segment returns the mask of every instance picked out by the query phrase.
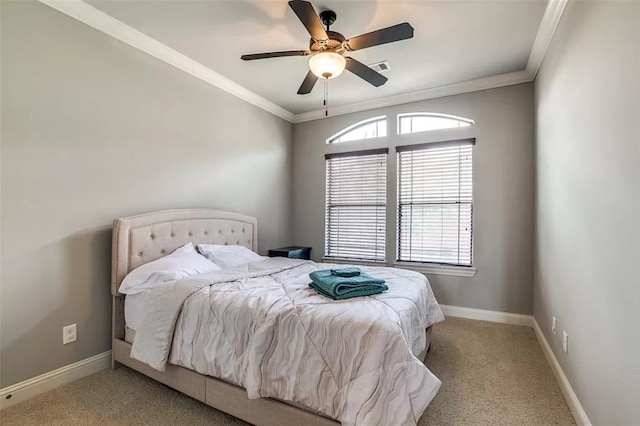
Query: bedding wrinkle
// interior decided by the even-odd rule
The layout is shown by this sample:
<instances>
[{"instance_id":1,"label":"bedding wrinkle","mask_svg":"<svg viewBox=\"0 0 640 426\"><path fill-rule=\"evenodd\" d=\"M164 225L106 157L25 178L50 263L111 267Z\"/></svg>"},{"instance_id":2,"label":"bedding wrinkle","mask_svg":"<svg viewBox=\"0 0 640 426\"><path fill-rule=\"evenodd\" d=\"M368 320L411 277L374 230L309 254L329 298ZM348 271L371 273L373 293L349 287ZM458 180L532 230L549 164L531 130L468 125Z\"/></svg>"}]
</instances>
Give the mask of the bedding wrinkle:
<instances>
[{"instance_id":1,"label":"bedding wrinkle","mask_svg":"<svg viewBox=\"0 0 640 426\"><path fill-rule=\"evenodd\" d=\"M380 419L385 419L385 425L413 426L440 387L440 381L414 356L424 351L426 344L425 329L444 318L424 276L410 271L387 268L362 268L363 272L383 279L390 284L388 292L364 298L334 301L318 294L308 287L308 274L327 265L283 258L275 258L249 264L248 271L222 271L174 283L173 292L169 287L151 291L159 294L149 297L144 324L133 346L144 344L136 352L142 362L162 368L162 360L243 386L250 398L271 397L303 405L338 420L345 426L380 426ZM177 317L177 325L165 320L158 323L153 319L161 313L166 318Z\"/></svg>"},{"instance_id":2,"label":"bedding wrinkle","mask_svg":"<svg viewBox=\"0 0 640 426\"><path fill-rule=\"evenodd\" d=\"M294 402L298 402L304 404L311 404L318 399L318 391L322 388L327 386L326 381L333 381L328 386L338 388L334 373L323 356L323 352L318 349L313 339L309 339L309 345L304 345L303 354L290 357L283 363L284 357L273 357L277 361L275 367L270 374L271 378L276 373L280 382L289 383L293 385L290 393L285 393L281 391L279 398ZM286 348L294 348L299 345L290 344L293 341L286 336L297 335L299 339L303 340L308 337L308 331L300 315L299 308L295 307L293 300L285 288L282 288L283 294L290 304L291 310L283 314L276 315L278 320L282 320L284 315L291 314L291 318L283 322L289 324L291 330L287 333L285 332L280 342L284 341L288 341ZM304 386L304 380L290 380L291 373L302 379L310 375L312 371L307 369L318 365L318 363L325 366L329 372L329 376L323 375L321 379L325 386L320 385L314 389ZM316 358L320 358L317 363L308 362L304 364L303 360ZM276 329L276 333L280 335L280 329L286 328L281 326ZM278 348L274 347L274 352Z\"/></svg>"},{"instance_id":3,"label":"bedding wrinkle","mask_svg":"<svg viewBox=\"0 0 640 426\"><path fill-rule=\"evenodd\" d=\"M398 312L399 327L405 338L405 343L412 349L412 353L416 356L421 353L426 345L426 334L421 332L415 333L416 325L412 319L421 315L415 304L412 305L414 309L409 311ZM383 304L393 311L394 309L388 303L382 300L378 300L379 303ZM405 316L401 314L405 312Z\"/></svg>"}]
</instances>

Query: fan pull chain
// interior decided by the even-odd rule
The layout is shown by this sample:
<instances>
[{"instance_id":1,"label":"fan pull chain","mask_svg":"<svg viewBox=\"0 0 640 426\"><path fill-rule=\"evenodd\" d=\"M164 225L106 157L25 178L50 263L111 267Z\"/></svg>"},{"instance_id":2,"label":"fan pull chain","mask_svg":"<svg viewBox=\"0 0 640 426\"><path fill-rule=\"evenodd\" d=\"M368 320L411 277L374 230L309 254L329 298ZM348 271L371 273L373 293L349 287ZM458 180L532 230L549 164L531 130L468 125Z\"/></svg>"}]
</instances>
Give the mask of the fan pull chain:
<instances>
[{"instance_id":1,"label":"fan pull chain","mask_svg":"<svg viewBox=\"0 0 640 426\"><path fill-rule=\"evenodd\" d=\"M324 99L325 113L325 117L329 116L328 115L328 84L329 79L325 77L324 82Z\"/></svg>"}]
</instances>

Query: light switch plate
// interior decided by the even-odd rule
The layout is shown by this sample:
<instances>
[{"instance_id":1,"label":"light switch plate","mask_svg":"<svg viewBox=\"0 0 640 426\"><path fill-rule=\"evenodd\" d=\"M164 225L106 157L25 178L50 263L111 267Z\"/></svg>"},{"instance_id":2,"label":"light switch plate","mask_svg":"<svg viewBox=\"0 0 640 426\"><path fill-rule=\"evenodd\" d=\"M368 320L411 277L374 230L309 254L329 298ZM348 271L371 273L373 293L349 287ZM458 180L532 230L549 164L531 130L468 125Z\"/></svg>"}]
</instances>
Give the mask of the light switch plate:
<instances>
[{"instance_id":1,"label":"light switch plate","mask_svg":"<svg viewBox=\"0 0 640 426\"><path fill-rule=\"evenodd\" d=\"M568 335L566 331L563 331L563 341L562 339L563 346L563 350L566 354L568 351Z\"/></svg>"}]
</instances>

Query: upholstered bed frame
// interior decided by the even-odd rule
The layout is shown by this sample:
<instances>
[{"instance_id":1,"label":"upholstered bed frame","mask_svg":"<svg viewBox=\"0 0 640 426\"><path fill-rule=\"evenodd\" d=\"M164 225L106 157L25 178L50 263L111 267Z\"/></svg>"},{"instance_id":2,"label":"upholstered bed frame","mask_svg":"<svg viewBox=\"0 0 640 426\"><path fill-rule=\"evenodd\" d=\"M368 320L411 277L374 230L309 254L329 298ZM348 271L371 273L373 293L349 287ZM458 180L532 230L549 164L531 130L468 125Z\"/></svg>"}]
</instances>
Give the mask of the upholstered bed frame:
<instances>
[{"instance_id":1,"label":"upholstered bed frame","mask_svg":"<svg viewBox=\"0 0 640 426\"><path fill-rule=\"evenodd\" d=\"M249 399L244 389L221 380L200 374L178 366L168 365L165 372L160 372L130 357L131 345L125 341L124 296L117 291L127 272L143 264L160 258L188 242L216 244L242 245L257 252L257 219L240 214L206 209L189 209L164 211L116 219L113 227L112 270L113 320L112 324L113 354L113 369L125 365L204 403L248 422L260 426L335 426L340 424L331 419L271 398ZM431 334L428 328L427 337L429 346Z\"/></svg>"}]
</instances>

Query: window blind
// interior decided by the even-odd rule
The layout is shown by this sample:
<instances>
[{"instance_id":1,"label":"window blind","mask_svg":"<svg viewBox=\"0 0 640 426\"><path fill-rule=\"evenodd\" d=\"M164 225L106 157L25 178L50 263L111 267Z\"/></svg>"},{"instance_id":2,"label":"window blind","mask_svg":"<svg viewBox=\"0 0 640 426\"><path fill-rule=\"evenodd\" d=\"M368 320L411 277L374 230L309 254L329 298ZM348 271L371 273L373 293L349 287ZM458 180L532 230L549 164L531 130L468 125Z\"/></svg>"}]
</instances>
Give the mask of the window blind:
<instances>
[{"instance_id":1,"label":"window blind","mask_svg":"<svg viewBox=\"0 0 640 426\"><path fill-rule=\"evenodd\" d=\"M398 204L397 257L399 261L422 262L466 266L472 266L472 239L473 205L472 170L472 147L474 139L463 140L397 147L398 177Z\"/></svg>"},{"instance_id":2,"label":"window blind","mask_svg":"<svg viewBox=\"0 0 640 426\"><path fill-rule=\"evenodd\" d=\"M388 149L379 149L326 155L326 212L325 257L379 261L385 261L386 215L386 160Z\"/></svg>"}]
</instances>

